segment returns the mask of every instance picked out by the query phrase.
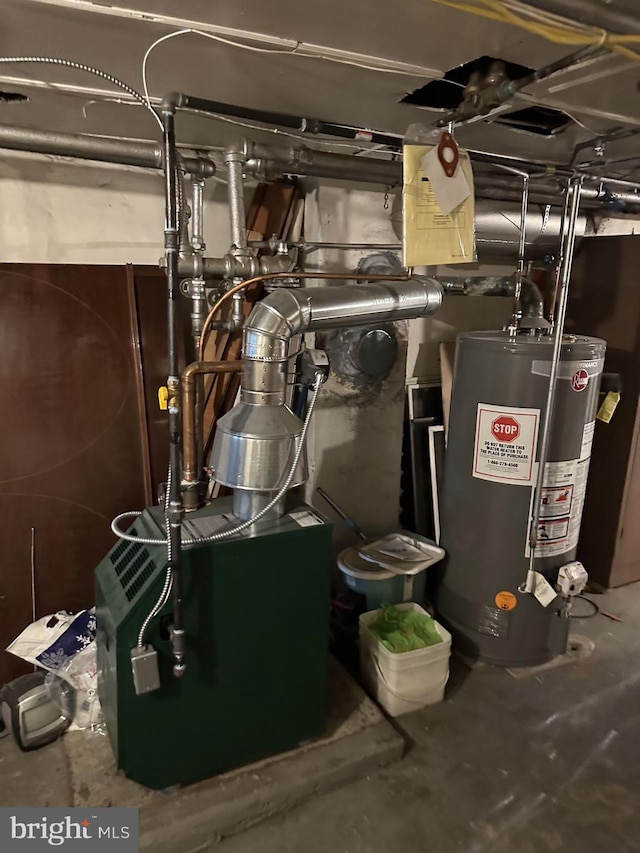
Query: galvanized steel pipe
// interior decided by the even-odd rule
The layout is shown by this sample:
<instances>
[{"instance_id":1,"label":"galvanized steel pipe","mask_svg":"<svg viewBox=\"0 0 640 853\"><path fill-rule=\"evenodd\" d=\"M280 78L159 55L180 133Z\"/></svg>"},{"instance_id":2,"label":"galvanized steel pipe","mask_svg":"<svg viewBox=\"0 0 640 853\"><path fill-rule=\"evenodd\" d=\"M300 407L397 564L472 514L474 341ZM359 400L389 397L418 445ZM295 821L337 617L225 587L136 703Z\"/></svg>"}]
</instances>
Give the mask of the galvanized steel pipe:
<instances>
[{"instance_id":1,"label":"galvanized steel pipe","mask_svg":"<svg viewBox=\"0 0 640 853\"><path fill-rule=\"evenodd\" d=\"M529 536L529 566L524 587L525 592L532 593L535 586L535 554L538 538L538 527L541 509L542 493L544 488L545 466L548 454L555 405L557 381L568 298L568 292L573 260L575 241L575 231L583 179L579 176L570 181L567 192L570 202L566 232L563 236L562 266L560 276L560 285L558 299L557 319L553 334L553 348L546 404L539 442L538 467L531 514Z\"/></svg>"},{"instance_id":2,"label":"galvanized steel pipe","mask_svg":"<svg viewBox=\"0 0 640 853\"><path fill-rule=\"evenodd\" d=\"M161 169L163 165L162 147L154 142L35 130L28 128L0 125L0 148L67 157L146 168ZM209 158L181 155L181 166L189 173L206 177L215 176L216 169L215 164Z\"/></svg>"}]
</instances>

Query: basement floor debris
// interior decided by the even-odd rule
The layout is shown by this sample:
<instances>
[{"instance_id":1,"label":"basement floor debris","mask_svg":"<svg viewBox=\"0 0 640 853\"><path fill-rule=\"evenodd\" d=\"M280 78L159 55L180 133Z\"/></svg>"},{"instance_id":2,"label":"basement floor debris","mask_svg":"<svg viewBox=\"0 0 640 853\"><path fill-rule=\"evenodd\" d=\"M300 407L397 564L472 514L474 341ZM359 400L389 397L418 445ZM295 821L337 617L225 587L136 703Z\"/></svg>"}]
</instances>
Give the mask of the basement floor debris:
<instances>
[{"instance_id":1,"label":"basement floor debris","mask_svg":"<svg viewBox=\"0 0 640 853\"><path fill-rule=\"evenodd\" d=\"M591 656L517 680L500 668L485 666L470 670L460 659L452 658L452 672L445 702L396 719L399 735L338 665L333 667L333 682L348 691L343 706L333 712L333 734L324 750L305 747L281 757L178 791L151 793L115 774L106 739L98 738L98 747L81 732L68 734L57 744L22 755L8 737L0 742L0 800L6 805L124 804L141 806L141 850L156 853L358 853L423 853L427 849L436 853L597 853L612 849L622 853L640 850L640 672L639 668L640 640L632 615L640 611L640 584L608 592L596 599L625 621L617 623L601 617L581 621L575 630L595 642Z\"/></svg>"}]
</instances>

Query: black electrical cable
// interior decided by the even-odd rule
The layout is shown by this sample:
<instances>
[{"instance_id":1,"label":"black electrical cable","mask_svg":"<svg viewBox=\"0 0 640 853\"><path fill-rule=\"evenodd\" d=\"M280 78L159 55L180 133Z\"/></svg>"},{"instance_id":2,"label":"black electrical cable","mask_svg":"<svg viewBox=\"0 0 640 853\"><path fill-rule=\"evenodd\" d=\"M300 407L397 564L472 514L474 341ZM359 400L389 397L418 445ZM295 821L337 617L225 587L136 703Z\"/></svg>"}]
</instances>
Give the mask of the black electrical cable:
<instances>
[{"instance_id":1,"label":"black electrical cable","mask_svg":"<svg viewBox=\"0 0 640 853\"><path fill-rule=\"evenodd\" d=\"M593 610L587 613L583 614L576 614L571 611L570 617L577 619L585 619L592 618L600 613L600 609L597 603L583 595L578 595L575 599L580 599L585 601L590 604Z\"/></svg>"}]
</instances>

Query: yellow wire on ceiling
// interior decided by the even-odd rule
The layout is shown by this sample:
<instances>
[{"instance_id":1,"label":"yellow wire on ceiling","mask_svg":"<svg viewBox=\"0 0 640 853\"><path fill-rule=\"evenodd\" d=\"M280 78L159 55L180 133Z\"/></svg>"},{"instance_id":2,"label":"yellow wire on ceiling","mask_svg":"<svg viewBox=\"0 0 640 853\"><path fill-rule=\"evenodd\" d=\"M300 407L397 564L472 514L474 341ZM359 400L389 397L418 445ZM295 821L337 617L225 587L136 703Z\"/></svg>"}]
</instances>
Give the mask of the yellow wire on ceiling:
<instances>
[{"instance_id":1,"label":"yellow wire on ceiling","mask_svg":"<svg viewBox=\"0 0 640 853\"><path fill-rule=\"evenodd\" d=\"M473 0L469 2L462 0L432 0L435 2L468 13L501 23L513 25L553 42L577 47L591 45L604 47L634 61L640 61L640 53L625 45L640 43L640 34L629 34L621 35L610 33L604 29L594 28L532 7L516 0Z\"/></svg>"}]
</instances>

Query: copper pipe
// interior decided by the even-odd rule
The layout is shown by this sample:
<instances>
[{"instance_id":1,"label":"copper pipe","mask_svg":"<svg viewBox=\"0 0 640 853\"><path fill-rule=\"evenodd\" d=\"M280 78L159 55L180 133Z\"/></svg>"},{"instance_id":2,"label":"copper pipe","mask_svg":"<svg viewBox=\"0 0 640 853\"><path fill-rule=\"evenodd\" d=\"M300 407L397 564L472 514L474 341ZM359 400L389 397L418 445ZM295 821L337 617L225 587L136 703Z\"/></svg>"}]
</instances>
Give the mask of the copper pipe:
<instances>
[{"instance_id":1,"label":"copper pipe","mask_svg":"<svg viewBox=\"0 0 640 853\"><path fill-rule=\"evenodd\" d=\"M215 361L211 362L197 361L187 366L182 375L183 446L183 464L182 475L183 485L195 485L198 481L200 473L197 469L196 429L196 377L201 375L240 372L242 365L242 361Z\"/></svg>"},{"instance_id":2,"label":"copper pipe","mask_svg":"<svg viewBox=\"0 0 640 853\"><path fill-rule=\"evenodd\" d=\"M220 297L213 306L205 320L201 331L199 351L199 359L203 359L209 328L216 314L225 301L239 291L253 284L268 280L287 278L294 279L314 278L334 280L373 281L408 281L411 277L411 269L403 276L393 275L343 273L331 273L315 271L270 273L257 276L241 282L233 286Z\"/></svg>"}]
</instances>

